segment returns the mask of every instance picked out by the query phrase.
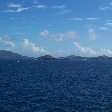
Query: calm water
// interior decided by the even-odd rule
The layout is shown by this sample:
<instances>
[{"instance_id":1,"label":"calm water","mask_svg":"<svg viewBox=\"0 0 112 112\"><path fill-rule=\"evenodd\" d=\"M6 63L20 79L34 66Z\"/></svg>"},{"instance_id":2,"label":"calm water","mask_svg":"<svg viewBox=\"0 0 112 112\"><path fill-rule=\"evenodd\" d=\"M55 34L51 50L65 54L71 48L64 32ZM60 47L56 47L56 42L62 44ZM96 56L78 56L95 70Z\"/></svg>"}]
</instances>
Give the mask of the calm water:
<instances>
[{"instance_id":1,"label":"calm water","mask_svg":"<svg viewBox=\"0 0 112 112\"><path fill-rule=\"evenodd\" d=\"M112 112L112 62L106 61L52 61L20 61L19 63L16 61L0 61L0 112Z\"/></svg>"}]
</instances>

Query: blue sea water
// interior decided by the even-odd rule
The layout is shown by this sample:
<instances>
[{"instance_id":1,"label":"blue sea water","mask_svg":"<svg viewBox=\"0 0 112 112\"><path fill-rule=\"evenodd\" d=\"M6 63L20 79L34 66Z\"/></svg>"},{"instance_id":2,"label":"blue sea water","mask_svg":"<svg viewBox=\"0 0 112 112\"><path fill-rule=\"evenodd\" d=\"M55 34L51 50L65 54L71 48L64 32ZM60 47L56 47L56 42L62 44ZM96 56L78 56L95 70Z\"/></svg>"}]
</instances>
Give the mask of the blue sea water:
<instances>
[{"instance_id":1,"label":"blue sea water","mask_svg":"<svg viewBox=\"0 0 112 112\"><path fill-rule=\"evenodd\" d=\"M112 61L57 61L41 61L29 60L17 62L18 61L0 61L0 112L112 112Z\"/></svg>"}]
</instances>

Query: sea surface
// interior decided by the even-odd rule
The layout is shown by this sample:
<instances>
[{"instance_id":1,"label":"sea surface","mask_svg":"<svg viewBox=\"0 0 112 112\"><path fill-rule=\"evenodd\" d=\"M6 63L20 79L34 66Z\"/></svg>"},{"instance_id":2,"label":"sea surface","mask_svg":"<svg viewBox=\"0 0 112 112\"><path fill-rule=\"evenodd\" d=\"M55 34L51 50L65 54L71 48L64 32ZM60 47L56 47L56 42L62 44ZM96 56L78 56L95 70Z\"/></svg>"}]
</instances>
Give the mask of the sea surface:
<instances>
[{"instance_id":1,"label":"sea surface","mask_svg":"<svg viewBox=\"0 0 112 112\"><path fill-rule=\"evenodd\" d=\"M112 112L112 61L67 61L61 60L55 61L57 60L49 61L39 61L33 60L15 61L11 60L13 61L0 61L0 112Z\"/></svg>"}]
</instances>

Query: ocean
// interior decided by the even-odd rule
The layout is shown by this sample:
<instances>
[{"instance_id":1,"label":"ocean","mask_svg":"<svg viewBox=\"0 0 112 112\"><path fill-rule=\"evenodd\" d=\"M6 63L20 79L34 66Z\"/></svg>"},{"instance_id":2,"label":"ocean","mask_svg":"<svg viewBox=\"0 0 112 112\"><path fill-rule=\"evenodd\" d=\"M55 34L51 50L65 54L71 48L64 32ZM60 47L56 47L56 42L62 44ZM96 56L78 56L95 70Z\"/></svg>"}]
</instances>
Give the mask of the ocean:
<instances>
[{"instance_id":1,"label":"ocean","mask_svg":"<svg viewBox=\"0 0 112 112\"><path fill-rule=\"evenodd\" d=\"M112 61L83 61L79 60L75 61L59 60L46 61L42 60L38 61L34 60L24 60L16 61L12 60L8 61L2 61L1 59L0 64L0 112L112 112Z\"/></svg>"}]
</instances>

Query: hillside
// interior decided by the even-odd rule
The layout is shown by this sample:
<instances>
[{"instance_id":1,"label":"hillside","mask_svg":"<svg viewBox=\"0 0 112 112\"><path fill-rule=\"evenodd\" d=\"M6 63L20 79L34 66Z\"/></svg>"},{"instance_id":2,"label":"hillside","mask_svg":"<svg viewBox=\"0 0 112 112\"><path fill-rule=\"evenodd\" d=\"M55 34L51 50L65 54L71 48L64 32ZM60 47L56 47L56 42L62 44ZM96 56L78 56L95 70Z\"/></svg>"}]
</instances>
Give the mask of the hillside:
<instances>
[{"instance_id":1,"label":"hillside","mask_svg":"<svg viewBox=\"0 0 112 112\"><path fill-rule=\"evenodd\" d=\"M13 60L22 59L28 59L28 57L20 55L21 54L14 53L10 51L2 50L0 50L0 60L10 60L15 59Z\"/></svg>"}]
</instances>

